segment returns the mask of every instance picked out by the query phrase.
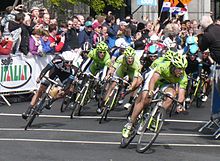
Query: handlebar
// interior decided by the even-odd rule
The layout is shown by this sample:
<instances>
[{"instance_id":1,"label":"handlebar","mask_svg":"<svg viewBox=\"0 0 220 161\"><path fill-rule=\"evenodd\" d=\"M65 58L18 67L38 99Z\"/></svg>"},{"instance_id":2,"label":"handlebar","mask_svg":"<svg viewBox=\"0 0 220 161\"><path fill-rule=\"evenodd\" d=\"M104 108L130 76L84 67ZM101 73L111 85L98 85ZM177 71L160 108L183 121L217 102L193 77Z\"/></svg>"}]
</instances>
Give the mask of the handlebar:
<instances>
[{"instance_id":1,"label":"handlebar","mask_svg":"<svg viewBox=\"0 0 220 161\"><path fill-rule=\"evenodd\" d=\"M58 86L63 87L63 84L60 83L55 81L55 80L52 79L46 76L43 76L43 78L44 78L49 81L49 82Z\"/></svg>"}]
</instances>

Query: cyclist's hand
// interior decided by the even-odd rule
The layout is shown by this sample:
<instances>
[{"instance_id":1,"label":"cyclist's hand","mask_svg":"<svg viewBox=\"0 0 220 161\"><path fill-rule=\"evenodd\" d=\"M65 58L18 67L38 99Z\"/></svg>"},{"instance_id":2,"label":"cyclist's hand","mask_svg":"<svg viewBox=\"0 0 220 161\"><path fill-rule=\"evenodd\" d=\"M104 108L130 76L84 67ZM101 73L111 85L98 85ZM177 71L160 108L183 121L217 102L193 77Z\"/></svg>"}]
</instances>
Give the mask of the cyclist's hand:
<instances>
[{"instance_id":1,"label":"cyclist's hand","mask_svg":"<svg viewBox=\"0 0 220 161\"><path fill-rule=\"evenodd\" d=\"M36 81L37 83L38 84L39 84L41 79L38 77Z\"/></svg>"}]
</instances>

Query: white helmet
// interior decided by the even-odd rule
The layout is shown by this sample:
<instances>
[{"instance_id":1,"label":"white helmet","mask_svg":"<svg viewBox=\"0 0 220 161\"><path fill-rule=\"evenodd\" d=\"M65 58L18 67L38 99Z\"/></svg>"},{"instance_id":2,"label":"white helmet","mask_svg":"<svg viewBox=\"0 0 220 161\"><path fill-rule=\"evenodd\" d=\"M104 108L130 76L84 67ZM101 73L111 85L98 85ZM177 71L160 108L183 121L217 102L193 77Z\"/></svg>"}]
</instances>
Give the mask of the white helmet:
<instances>
[{"instance_id":1,"label":"white helmet","mask_svg":"<svg viewBox=\"0 0 220 161\"><path fill-rule=\"evenodd\" d=\"M126 42L124 38L118 38L115 42L115 46L117 47L121 47L122 44L126 44Z\"/></svg>"},{"instance_id":2,"label":"white helmet","mask_svg":"<svg viewBox=\"0 0 220 161\"><path fill-rule=\"evenodd\" d=\"M171 48L176 46L176 43L173 41L168 37L164 39L163 43L167 48Z\"/></svg>"},{"instance_id":3,"label":"white helmet","mask_svg":"<svg viewBox=\"0 0 220 161\"><path fill-rule=\"evenodd\" d=\"M62 56L65 61L73 61L75 59L76 55L74 52L70 51L66 51L62 53Z\"/></svg>"},{"instance_id":4,"label":"white helmet","mask_svg":"<svg viewBox=\"0 0 220 161\"><path fill-rule=\"evenodd\" d=\"M151 41L158 41L159 39L159 37L155 34L153 34L150 38Z\"/></svg>"}]
</instances>

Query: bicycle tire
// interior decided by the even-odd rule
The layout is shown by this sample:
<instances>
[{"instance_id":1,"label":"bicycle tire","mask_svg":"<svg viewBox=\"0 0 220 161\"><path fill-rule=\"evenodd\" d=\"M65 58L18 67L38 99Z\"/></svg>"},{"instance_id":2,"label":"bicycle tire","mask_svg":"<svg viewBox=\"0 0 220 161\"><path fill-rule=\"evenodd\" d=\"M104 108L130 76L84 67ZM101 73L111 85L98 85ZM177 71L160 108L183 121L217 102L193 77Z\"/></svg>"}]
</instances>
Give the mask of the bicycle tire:
<instances>
[{"instance_id":1,"label":"bicycle tire","mask_svg":"<svg viewBox=\"0 0 220 161\"><path fill-rule=\"evenodd\" d=\"M129 134L131 135L127 138L122 137L121 140L120 144L120 148L125 148L130 144L137 134L137 131L135 130L133 130L132 134Z\"/></svg>"},{"instance_id":2,"label":"bicycle tire","mask_svg":"<svg viewBox=\"0 0 220 161\"><path fill-rule=\"evenodd\" d=\"M198 89L196 97L196 107L199 108L200 108L203 102L201 96L203 88L204 83L200 81L200 84L198 85Z\"/></svg>"},{"instance_id":3,"label":"bicycle tire","mask_svg":"<svg viewBox=\"0 0 220 161\"><path fill-rule=\"evenodd\" d=\"M44 106L43 105L45 101L47 96L43 96L45 97L41 100L39 102L36 107L36 110L35 108L31 115L30 120L29 118L28 122L25 127L25 130L27 130L27 128L31 126L33 122L37 115L39 115L39 113L43 110Z\"/></svg>"},{"instance_id":4,"label":"bicycle tire","mask_svg":"<svg viewBox=\"0 0 220 161\"><path fill-rule=\"evenodd\" d=\"M63 100L61 105L60 112L65 112L67 108L68 108L70 103L71 103L71 100L69 95L66 95Z\"/></svg>"},{"instance_id":5,"label":"bicycle tire","mask_svg":"<svg viewBox=\"0 0 220 161\"><path fill-rule=\"evenodd\" d=\"M101 117L99 121L99 123L100 125L104 117L105 122L107 119L107 117L110 112L113 108L114 107L117 95L117 89L113 89L112 93L109 98L108 100L107 98L107 100L104 107L103 111L101 115Z\"/></svg>"},{"instance_id":6,"label":"bicycle tire","mask_svg":"<svg viewBox=\"0 0 220 161\"><path fill-rule=\"evenodd\" d=\"M161 107L158 107L158 108L154 116L155 118L155 115L157 119L156 124L157 124L156 128L156 132L155 130L150 130L149 125L149 123L152 123L152 118L151 113L146 119L144 123L144 128L140 135L139 136L136 151L139 153L143 153L149 149L154 142L158 136L163 125L164 120L165 116L165 109ZM150 133L150 135L145 133L148 132Z\"/></svg>"},{"instance_id":7,"label":"bicycle tire","mask_svg":"<svg viewBox=\"0 0 220 161\"><path fill-rule=\"evenodd\" d=\"M72 120L74 116L80 116L81 114L81 110L82 106L78 103L76 103L74 108L73 109L71 113L70 117Z\"/></svg>"},{"instance_id":8,"label":"bicycle tire","mask_svg":"<svg viewBox=\"0 0 220 161\"><path fill-rule=\"evenodd\" d=\"M99 120L99 124L101 124L103 119L103 117L105 121L107 119L108 107L104 107L103 112L102 110L101 118Z\"/></svg>"},{"instance_id":9,"label":"bicycle tire","mask_svg":"<svg viewBox=\"0 0 220 161\"><path fill-rule=\"evenodd\" d=\"M26 129L31 126L33 122L34 119L36 118L37 114L35 111L32 116L31 114L30 120L29 118L28 122L25 127L24 130L28 130Z\"/></svg>"}]
</instances>

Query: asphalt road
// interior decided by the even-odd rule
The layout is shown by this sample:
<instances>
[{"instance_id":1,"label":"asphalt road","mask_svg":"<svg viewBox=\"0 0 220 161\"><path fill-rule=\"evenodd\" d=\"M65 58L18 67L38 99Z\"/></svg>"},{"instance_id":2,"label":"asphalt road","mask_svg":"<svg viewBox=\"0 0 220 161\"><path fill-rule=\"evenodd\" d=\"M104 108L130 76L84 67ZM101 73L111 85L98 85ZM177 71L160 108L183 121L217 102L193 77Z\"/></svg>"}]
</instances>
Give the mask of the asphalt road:
<instances>
[{"instance_id":1,"label":"asphalt road","mask_svg":"<svg viewBox=\"0 0 220 161\"><path fill-rule=\"evenodd\" d=\"M34 120L33 125L28 131L23 131L26 121L21 118L21 113L26 110L29 102L17 103L13 103L11 107L4 105L0 105L0 161L147 161L145 160L154 161L220 161L220 141L213 139L212 133L208 131L204 133L198 133L198 129L208 121L210 116L210 101L205 104L200 108L191 107L187 115L180 114L171 116L171 119L168 115L160 135L150 150L143 154L139 154L135 150L136 139L128 148L124 149L119 148L121 136L121 131L126 121L125 116L127 112L121 107L119 107L110 113L110 119L102 124L98 124L98 117L95 112L96 107L96 103L93 102L85 107L81 117L70 119L70 110L60 114L60 101L57 101L51 110L45 110L42 115Z\"/></svg>"}]
</instances>

